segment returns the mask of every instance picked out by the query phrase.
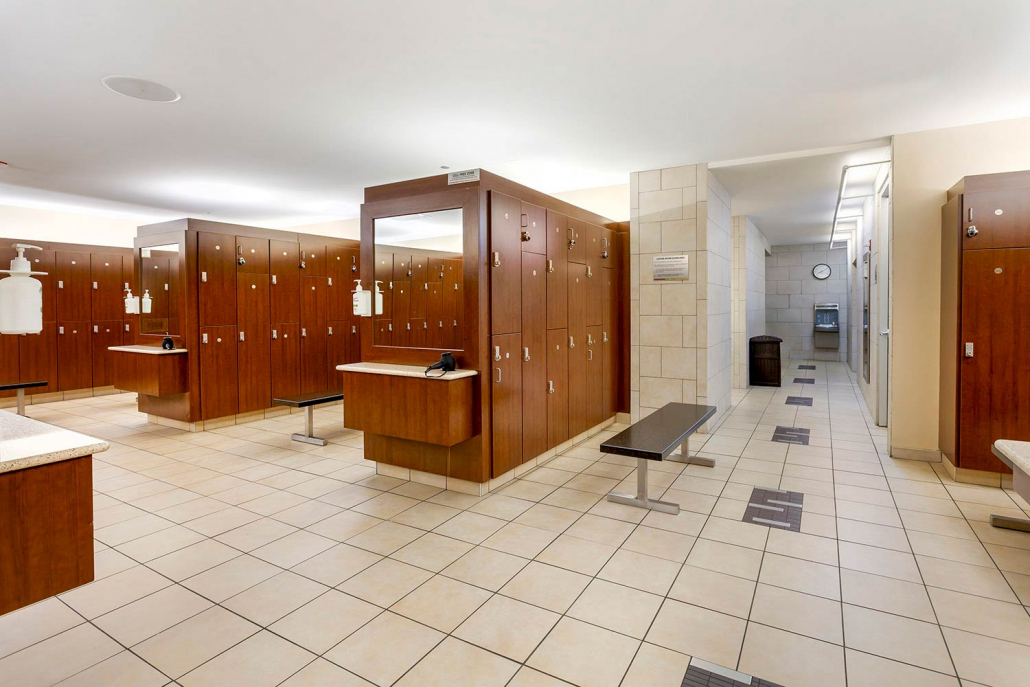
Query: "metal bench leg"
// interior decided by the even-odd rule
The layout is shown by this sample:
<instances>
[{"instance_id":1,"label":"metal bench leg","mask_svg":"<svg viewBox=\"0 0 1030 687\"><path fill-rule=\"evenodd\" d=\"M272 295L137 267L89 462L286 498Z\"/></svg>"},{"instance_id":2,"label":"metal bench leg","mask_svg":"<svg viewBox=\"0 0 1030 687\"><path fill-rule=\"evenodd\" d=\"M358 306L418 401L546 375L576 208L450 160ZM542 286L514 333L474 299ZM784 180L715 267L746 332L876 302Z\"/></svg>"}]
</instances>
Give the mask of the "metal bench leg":
<instances>
[{"instance_id":1,"label":"metal bench leg","mask_svg":"<svg viewBox=\"0 0 1030 687\"><path fill-rule=\"evenodd\" d=\"M1030 520L999 515L990 515L990 524L994 527L1025 532L1030 532Z\"/></svg>"},{"instance_id":2,"label":"metal bench leg","mask_svg":"<svg viewBox=\"0 0 1030 687\"><path fill-rule=\"evenodd\" d=\"M25 389L17 389L16 392L17 414L22 416L26 416L25 407Z\"/></svg>"},{"instance_id":3,"label":"metal bench leg","mask_svg":"<svg viewBox=\"0 0 1030 687\"><path fill-rule=\"evenodd\" d=\"M327 440L323 438L315 437L313 433L314 424L313 419L314 406L307 406L305 409L305 434L294 433L291 438L296 441L322 446L327 445Z\"/></svg>"},{"instance_id":4,"label":"metal bench leg","mask_svg":"<svg viewBox=\"0 0 1030 687\"><path fill-rule=\"evenodd\" d=\"M648 486L647 482L648 468L648 459L638 458L637 479L637 493L635 497L627 494L610 493L606 496L608 501L621 504L648 509L675 515L680 511L678 504L657 500L650 500L647 495Z\"/></svg>"},{"instance_id":5,"label":"metal bench leg","mask_svg":"<svg viewBox=\"0 0 1030 687\"><path fill-rule=\"evenodd\" d=\"M667 460L688 464L692 464L707 467L714 467L716 462L712 459L696 456L691 457L689 454L689 435L683 442L681 446L681 453L678 459L671 456L667 457Z\"/></svg>"}]
</instances>

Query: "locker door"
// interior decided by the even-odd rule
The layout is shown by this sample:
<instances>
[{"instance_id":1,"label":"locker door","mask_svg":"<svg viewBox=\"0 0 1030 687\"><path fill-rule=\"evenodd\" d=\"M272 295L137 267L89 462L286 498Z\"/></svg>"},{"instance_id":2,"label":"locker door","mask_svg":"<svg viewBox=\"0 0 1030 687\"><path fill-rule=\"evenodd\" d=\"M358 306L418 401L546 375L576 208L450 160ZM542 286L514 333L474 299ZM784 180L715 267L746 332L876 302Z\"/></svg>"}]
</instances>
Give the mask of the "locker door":
<instances>
[{"instance_id":1,"label":"locker door","mask_svg":"<svg viewBox=\"0 0 1030 687\"><path fill-rule=\"evenodd\" d=\"M547 250L547 212L544 208L525 202L521 202L521 247L523 252L546 254Z\"/></svg>"},{"instance_id":2,"label":"locker door","mask_svg":"<svg viewBox=\"0 0 1030 687\"><path fill-rule=\"evenodd\" d=\"M587 347L586 297L587 287L586 266L576 263L569 263L568 286L568 318L569 416L569 432L570 438L589 429L587 413Z\"/></svg>"},{"instance_id":3,"label":"locker door","mask_svg":"<svg viewBox=\"0 0 1030 687\"><path fill-rule=\"evenodd\" d=\"M121 332L122 336L121 343L123 345L132 345L136 343L136 336L138 332L138 319L133 319L131 320L123 320L121 324Z\"/></svg>"},{"instance_id":4,"label":"locker door","mask_svg":"<svg viewBox=\"0 0 1030 687\"><path fill-rule=\"evenodd\" d=\"M97 253L90 254L91 290L91 318L94 322L120 320L124 312L123 290L122 258L121 254Z\"/></svg>"},{"instance_id":5,"label":"locker door","mask_svg":"<svg viewBox=\"0 0 1030 687\"><path fill-rule=\"evenodd\" d=\"M237 311L236 300L237 283L236 274L235 237L227 235L198 232L198 267L200 282L198 288L199 322L200 327L235 324Z\"/></svg>"},{"instance_id":6,"label":"locker door","mask_svg":"<svg viewBox=\"0 0 1030 687\"><path fill-rule=\"evenodd\" d=\"M316 241L305 242L301 240L301 258L300 267L302 276L318 276L322 277L326 276L327 250L325 245Z\"/></svg>"},{"instance_id":7,"label":"locker door","mask_svg":"<svg viewBox=\"0 0 1030 687\"><path fill-rule=\"evenodd\" d=\"M0 335L0 384L12 384L20 381L19 376L19 349L20 335ZM15 396L16 391L0 392L0 398Z\"/></svg>"},{"instance_id":8,"label":"locker door","mask_svg":"<svg viewBox=\"0 0 1030 687\"><path fill-rule=\"evenodd\" d=\"M392 282L410 282L412 274L411 261L412 257L410 253L401 254L396 252L393 256L393 261Z\"/></svg>"},{"instance_id":9,"label":"locker door","mask_svg":"<svg viewBox=\"0 0 1030 687\"><path fill-rule=\"evenodd\" d=\"M59 390L58 364L57 357L57 324L52 322L43 322L43 328L39 334L31 334L21 335L19 343L20 381L48 381L48 386L25 390L27 394L53 393Z\"/></svg>"},{"instance_id":10,"label":"locker door","mask_svg":"<svg viewBox=\"0 0 1030 687\"><path fill-rule=\"evenodd\" d=\"M444 258L429 258L427 266L427 282L442 282L445 278L446 272Z\"/></svg>"},{"instance_id":11,"label":"locker door","mask_svg":"<svg viewBox=\"0 0 1030 687\"><path fill-rule=\"evenodd\" d=\"M568 249L567 256L569 262L581 264L586 264L587 260L587 251L585 241L586 240L585 229L586 223L570 217L567 220L566 245Z\"/></svg>"},{"instance_id":12,"label":"locker door","mask_svg":"<svg viewBox=\"0 0 1030 687\"><path fill-rule=\"evenodd\" d=\"M428 306L429 284L423 281L413 281L411 284L411 289L409 305L409 316L413 319L425 319L428 314Z\"/></svg>"},{"instance_id":13,"label":"locker door","mask_svg":"<svg viewBox=\"0 0 1030 687\"><path fill-rule=\"evenodd\" d=\"M350 337L350 327L347 322L336 320L329 320L327 330L327 383L329 389L336 389L342 386L341 372L336 370L336 366L347 362L348 344Z\"/></svg>"},{"instance_id":14,"label":"locker door","mask_svg":"<svg viewBox=\"0 0 1030 687\"><path fill-rule=\"evenodd\" d=\"M617 312L618 303L617 272L613 270L604 270L602 278L605 286L602 329L601 338L603 378L602 420L610 418L616 414L616 401L618 386L617 372L618 368L618 350L616 325L618 321Z\"/></svg>"},{"instance_id":15,"label":"locker door","mask_svg":"<svg viewBox=\"0 0 1030 687\"><path fill-rule=\"evenodd\" d=\"M124 291L131 288L134 295L138 296L141 295L135 273L135 261L133 255L122 255L122 291L120 295L124 297ZM123 302L121 311L123 318L125 315Z\"/></svg>"},{"instance_id":16,"label":"locker door","mask_svg":"<svg viewBox=\"0 0 1030 687\"><path fill-rule=\"evenodd\" d=\"M392 345L406 347L410 345L410 306L411 282L395 282L393 292L393 315L391 320L393 327Z\"/></svg>"},{"instance_id":17,"label":"locker door","mask_svg":"<svg viewBox=\"0 0 1030 687\"><path fill-rule=\"evenodd\" d=\"M444 286L442 282L430 282L428 286L426 327L427 331L426 345L431 348L444 348L444 334L443 323L446 316L446 304L444 298Z\"/></svg>"},{"instance_id":18,"label":"locker door","mask_svg":"<svg viewBox=\"0 0 1030 687\"><path fill-rule=\"evenodd\" d=\"M58 323L58 353L57 357L58 367L58 387L61 392L88 388L92 387L92 370L90 325L88 321L73 321Z\"/></svg>"},{"instance_id":19,"label":"locker door","mask_svg":"<svg viewBox=\"0 0 1030 687\"><path fill-rule=\"evenodd\" d=\"M444 283L445 299L449 320L445 322L445 329L450 326L445 347L451 349L463 349L463 319L464 315L463 262L462 258L451 258L444 261L445 274Z\"/></svg>"},{"instance_id":20,"label":"locker door","mask_svg":"<svg viewBox=\"0 0 1030 687\"><path fill-rule=\"evenodd\" d=\"M522 416L523 410L521 369L521 334L515 334L495 335L491 337L492 351L490 372L492 376L492 447L493 451L492 476L496 477L523 463L522 438Z\"/></svg>"},{"instance_id":21,"label":"locker door","mask_svg":"<svg viewBox=\"0 0 1030 687\"><path fill-rule=\"evenodd\" d=\"M602 227L588 223L583 223L583 237L586 253L586 264L590 265L594 271L601 269L604 261L601 256L602 252Z\"/></svg>"},{"instance_id":22,"label":"locker door","mask_svg":"<svg viewBox=\"0 0 1030 687\"><path fill-rule=\"evenodd\" d=\"M611 269L615 268L619 265L618 238L617 234L614 230L606 228L602 228L601 249L601 263L603 267Z\"/></svg>"},{"instance_id":23,"label":"locker door","mask_svg":"<svg viewBox=\"0 0 1030 687\"><path fill-rule=\"evenodd\" d=\"M270 255L269 266L271 279L270 292L270 303L271 321L278 323L298 323L300 312L300 248L299 243L273 240L270 243Z\"/></svg>"},{"instance_id":24,"label":"locker door","mask_svg":"<svg viewBox=\"0 0 1030 687\"><path fill-rule=\"evenodd\" d=\"M547 330L547 356L546 361L548 382L547 387L547 430L548 436L547 449L553 448L569 439L569 408L568 329L563 329Z\"/></svg>"},{"instance_id":25,"label":"locker door","mask_svg":"<svg viewBox=\"0 0 1030 687\"><path fill-rule=\"evenodd\" d=\"M548 329L567 328L568 294L567 278L568 270L568 256L569 250L567 246L568 222L566 215L547 210L547 284L546 295L547 299L546 316Z\"/></svg>"},{"instance_id":26,"label":"locker door","mask_svg":"<svg viewBox=\"0 0 1030 687\"><path fill-rule=\"evenodd\" d=\"M206 420L234 415L238 412L238 381L237 330L234 325L200 327L201 340L199 364L202 419Z\"/></svg>"},{"instance_id":27,"label":"locker door","mask_svg":"<svg viewBox=\"0 0 1030 687\"><path fill-rule=\"evenodd\" d=\"M97 387L108 386L114 384L114 358L116 354L108 350L108 347L121 345L122 333L122 323L119 319L113 321L93 322L91 339L92 359L92 386Z\"/></svg>"},{"instance_id":28,"label":"locker door","mask_svg":"<svg viewBox=\"0 0 1030 687\"><path fill-rule=\"evenodd\" d=\"M429 257L423 254L413 253L411 258L410 265L412 273L410 280L413 284L425 284L428 280L428 267Z\"/></svg>"},{"instance_id":29,"label":"locker door","mask_svg":"<svg viewBox=\"0 0 1030 687\"><path fill-rule=\"evenodd\" d=\"M273 398L281 398L301 394L300 369L300 323L277 323L272 325L271 346L271 389Z\"/></svg>"},{"instance_id":30,"label":"locker door","mask_svg":"<svg viewBox=\"0 0 1030 687\"><path fill-rule=\"evenodd\" d=\"M91 318L91 302L90 253L85 253L60 251L56 253L57 303L57 317L59 321L88 322Z\"/></svg>"},{"instance_id":31,"label":"locker door","mask_svg":"<svg viewBox=\"0 0 1030 687\"><path fill-rule=\"evenodd\" d=\"M587 407L586 411L587 429L594 427L602 421L603 395L603 363L602 330L601 325L587 327L586 372L585 378Z\"/></svg>"},{"instance_id":32,"label":"locker door","mask_svg":"<svg viewBox=\"0 0 1030 687\"><path fill-rule=\"evenodd\" d=\"M375 260L374 279L382 282L381 288L385 290L388 289L389 284L393 279L393 253L376 250L375 255Z\"/></svg>"},{"instance_id":33,"label":"locker door","mask_svg":"<svg viewBox=\"0 0 1030 687\"><path fill-rule=\"evenodd\" d=\"M602 309L603 311L604 290L602 260L600 256L601 252L601 228L595 225L585 224L583 233L587 249L587 272L586 308L587 326L600 326L603 322Z\"/></svg>"},{"instance_id":34,"label":"locker door","mask_svg":"<svg viewBox=\"0 0 1030 687\"><path fill-rule=\"evenodd\" d=\"M327 277L301 277L301 394L326 390L328 382L326 375L326 345L328 321L327 316Z\"/></svg>"},{"instance_id":35,"label":"locker door","mask_svg":"<svg viewBox=\"0 0 1030 687\"><path fill-rule=\"evenodd\" d=\"M360 327L356 320L352 320L343 323L345 343L344 348L344 362L349 363L360 362L361 358ZM339 383L339 378L336 379Z\"/></svg>"},{"instance_id":36,"label":"locker door","mask_svg":"<svg viewBox=\"0 0 1030 687\"><path fill-rule=\"evenodd\" d=\"M998 248L1018 248L1027 246L1027 237L1030 230L1030 195L1024 187L1017 189L1003 189L966 193L963 197L962 236L963 250ZM970 227L975 227L978 233L971 237L967 232Z\"/></svg>"},{"instance_id":37,"label":"locker door","mask_svg":"<svg viewBox=\"0 0 1030 687\"><path fill-rule=\"evenodd\" d=\"M242 273L269 274L269 240L242 236L236 236L237 273Z\"/></svg>"},{"instance_id":38,"label":"locker door","mask_svg":"<svg viewBox=\"0 0 1030 687\"><path fill-rule=\"evenodd\" d=\"M328 288L328 316L330 320L347 320L353 316L352 294L356 287L355 280L360 278L358 264L360 258L358 249L337 247L329 247L328 255L327 275L330 281Z\"/></svg>"},{"instance_id":39,"label":"locker door","mask_svg":"<svg viewBox=\"0 0 1030 687\"><path fill-rule=\"evenodd\" d=\"M518 332L521 326L521 229L520 225L521 205L518 200L492 191L490 195L490 259L491 329L493 334Z\"/></svg>"},{"instance_id":40,"label":"locker door","mask_svg":"<svg viewBox=\"0 0 1030 687\"><path fill-rule=\"evenodd\" d=\"M524 461L534 458L547 451L547 334L545 318L546 300L546 259L543 254L525 253L522 257L522 297L523 301L522 340L523 428L523 451Z\"/></svg>"},{"instance_id":41,"label":"locker door","mask_svg":"<svg viewBox=\"0 0 1030 687\"><path fill-rule=\"evenodd\" d=\"M268 274L244 273L238 275L237 303L238 317L237 355L239 374L239 386L238 413L245 413L271 407L271 337L269 287L269 278Z\"/></svg>"},{"instance_id":42,"label":"locker door","mask_svg":"<svg viewBox=\"0 0 1030 687\"><path fill-rule=\"evenodd\" d=\"M411 318L411 330L410 341L412 347L423 348L429 347L428 330L428 321L424 318Z\"/></svg>"},{"instance_id":43,"label":"locker door","mask_svg":"<svg viewBox=\"0 0 1030 687\"><path fill-rule=\"evenodd\" d=\"M393 346L393 326L391 321L386 319L377 318L374 322L375 341L375 345L384 346Z\"/></svg>"}]
</instances>

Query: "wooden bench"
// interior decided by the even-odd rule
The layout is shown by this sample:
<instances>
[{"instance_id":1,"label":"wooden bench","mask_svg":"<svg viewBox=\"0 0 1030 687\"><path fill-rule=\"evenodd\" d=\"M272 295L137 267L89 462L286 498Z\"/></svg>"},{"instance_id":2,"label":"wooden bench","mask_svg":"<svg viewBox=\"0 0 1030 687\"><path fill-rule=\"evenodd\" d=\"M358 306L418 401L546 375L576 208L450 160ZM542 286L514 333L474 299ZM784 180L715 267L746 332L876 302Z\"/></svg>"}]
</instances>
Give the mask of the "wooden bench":
<instances>
[{"instance_id":1,"label":"wooden bench","mask_svg":"<svg viewBox=\"0 0 1030 687\"><path fill-rule=\"evenodd\" d=\"M315 392L273 399L273 404L305 409L305 434L295 433L290 437L296 441L323 446L327 445L327 440L313 435L313 411L316 406L341 400L345 397L341 390Z\"/></svg>"},{"instance_id":2,"label":"wooden bench","mask_svg":"<svg viewBox=\"0 0 1030 687\"><path fill-rule=\"evenodd\" d=\"M1013 490L1025 500L1030 501L1030 442L1009 440L997 440L992 446L992 453L1013 470ZM990 524L995 527L1026 532L1030 532L1030 520L991 514Z\"/></svg>"},{"instance_id":3,"label":"wooden bench","mask_svg":"<svg viewBox=\"0 0 1030 687\"><path fill-rule=\"evenodd\" d=\"M651 499L647 496L648 462L668 459L677 447L682 448L679 462L714 467L714 460L689 456L689 437L715 414L717 409L713 406L678 403L670 403L600 445L600 450L605 453L638 458L636 496L611 492L607 497L608 501L673 514L679 514L679 504Z\"/></svg>"},{"instance_id":4,"label":"wooden bench","mask_svg":"<svg viewBox=\"0 0 1030 687\"><path fill-rule=\"evenodd\" d=\"M0 384L0 391L5 391L16 390L16 399L17 414L25 416L25 389L42 387L47 385L48 381L30 381L28 382L18 382L7 384Z\"/></svg>"}]
</instances>

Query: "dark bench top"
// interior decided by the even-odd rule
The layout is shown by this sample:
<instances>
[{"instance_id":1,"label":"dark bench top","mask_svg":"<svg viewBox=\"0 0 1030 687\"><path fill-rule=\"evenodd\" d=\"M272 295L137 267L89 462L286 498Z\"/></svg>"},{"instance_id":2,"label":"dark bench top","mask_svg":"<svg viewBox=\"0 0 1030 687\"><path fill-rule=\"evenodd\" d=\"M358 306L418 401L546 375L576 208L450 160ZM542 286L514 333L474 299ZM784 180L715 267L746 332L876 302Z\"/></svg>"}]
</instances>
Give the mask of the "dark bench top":
<instances>
[{"instance_id":1,"label":"dark bench top","mask_svg":"<svg viewBox=\"0 0 1030 687\"><path fill-rule=\"evenodd\" d=\"M21 389L34 388L48 385L48 381L30 381L28 382L18 382L6 384L0 384L0 391L8 391Z\"/></svg>"},{"instance_id":2,"label":"dark bench top","mask_svg":"<svg viewBox=\"0 0 1030 687\"><path fill-rule=\"evenodd\" d=\"M605 453L654 460L662 460L680 446L682 442L704 424L717 410L715 406L678 403L670 403L600 445L600 450Z\"/></svg>"},{"instance_id":3,"label":"dark bench top","mask_svg":"<svg viewBox=\"0 0 1030 687\"><path fill-rule=\"evenodd\" d=\"M344 397L342 390L332 390L328 391L316 392L272 399L274 404L300 408L342 400Z\"/></svg>"}]
</instances>

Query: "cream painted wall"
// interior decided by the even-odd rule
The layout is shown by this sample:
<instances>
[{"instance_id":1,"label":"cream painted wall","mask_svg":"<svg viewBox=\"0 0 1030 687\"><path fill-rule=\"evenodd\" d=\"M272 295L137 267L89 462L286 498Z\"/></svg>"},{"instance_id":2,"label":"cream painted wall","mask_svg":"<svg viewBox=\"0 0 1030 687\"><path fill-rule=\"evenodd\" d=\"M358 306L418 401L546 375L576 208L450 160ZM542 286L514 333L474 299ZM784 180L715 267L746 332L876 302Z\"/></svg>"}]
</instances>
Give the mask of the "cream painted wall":
<instances>
[{"instance_id":1,"label":"cream painted wall","mask_svg":"<svg viewBox=\"0 0 1030 687\"><path fill-rule=\"evenodd\" d=\"M585 189L551 194L555 197L614 221L626 221L630 219L630 187L628 183L620 185Z\"/></svg>"},{"instance_id":2,"label":"cream painted wall","mask_svg":"<svg viewBox=\"0 0 1030 687\"><path fill-rule=\"evenodd\" d=\"M1030 169L1030 117L991 123L896 135L893 144L893 205L891 355L891 406L890 441L892 456L932 458L938 454L938 398L940 302L940 208L945 203L947 190L964 176Z\"/></svg>"},{"instance_id":3,"label":"cream painted wall","mask_svg":"<svg viewBox=\"0 0 1030 687\"><path fill-rule=\"evenodd\" d=\"M82 243L132 248L138 222L134 220L114 217L0 205L0 236L45 242Z\"/></svg>"}]
</instances>

